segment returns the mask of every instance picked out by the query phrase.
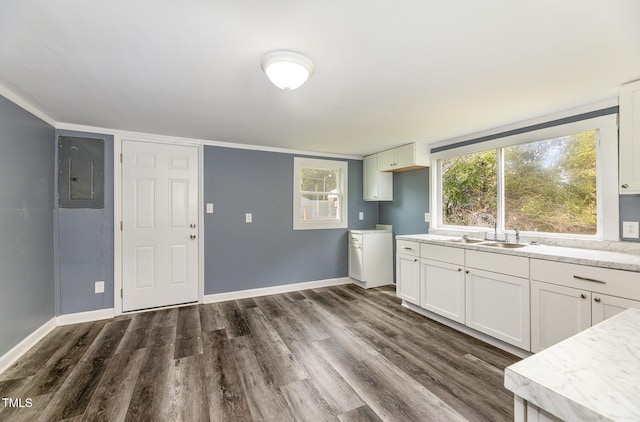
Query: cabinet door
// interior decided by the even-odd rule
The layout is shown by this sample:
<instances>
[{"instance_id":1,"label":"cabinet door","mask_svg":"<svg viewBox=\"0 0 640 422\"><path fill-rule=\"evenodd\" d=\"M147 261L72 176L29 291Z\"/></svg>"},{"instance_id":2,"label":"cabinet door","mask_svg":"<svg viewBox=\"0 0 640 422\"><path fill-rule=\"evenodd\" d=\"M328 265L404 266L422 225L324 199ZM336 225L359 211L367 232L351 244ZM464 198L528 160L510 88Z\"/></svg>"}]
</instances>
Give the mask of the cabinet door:
<instances>
[{"instance_id":1,"label":"cabinet door","mask_svg":"<svg viewBox=\"0 0 640 422\"><path fill-rule=\"evenodd\" d=\"M408 144L395 149L396 153L396 166L394 167L400 168L413 166L415 163L415 144Z\"/></svg>"},{"instance_id":2,"label":"cabinet door","mask_svg":"<svg viewBox=\"0 0 640 422\"><path fill-rule=\"evenodd\" d=\"M384 171L393 170L396 164L396 158L395 149L389 149L391 150L382 151L377 154L378 158L378 171Z\"/></svg>"},{"instance_id":3,"label":"cabinet door","mask_svg":"<svg viewBox=\"0 0 640 422\"><path fill-rule=\"evenodd\" d=\"M640 81L636 81L622 86L620 90L620 96L619 100L620 108L619 147L619 170L620 194L635 194L640 193Z\"/></svg>"},{"instance_id":4,"label":"cabinet door","mask_svg":"<svg viewBox=\"0 0 640 422\"><path fill-rule=\"evenodd\" d=\"M353 278L360 281L365 281L362 280L363 258L363 253L362 244L350 243L349 245L348 268L349 277Z\"/></svg>"},{"instance_id":5,"label":"cabinet door","mask_svg":"<svg viewBox=\"0 0 640 422\"><path fill-rule=\"evenodd\" d=\"M388 172L383 172L378 170L378 154L374 154L364 157L363 162L363 199L366 201L388 201L393 200L393 174Z\"/></svg>"},{"instance_id":6,"label":"cabinet door","mask_svg":"<svg viewBox=\"0 0 640 422\"><path fill-rule=\"evenodd\" d=\"M592 296L593 299L592 304L592 326L630 308L640 309L640 301L631 300L617 297L593 293Z\"/></svg>"},{"instance_id":7,"label":"cabinet door","mask_svg":"<svg viewBox=\"0 0 640 422\"><path fill-rule=\"evenodd\" d=\"M468 269L466 276L466 325L472 328L510 344L526 350L530 349L529 279L474 269Z\"/></svg>"},{"instance_id":8,"label":"cabinet door","mask_svg":"<svg viewBox=\"0 0 640 422\"><path fill-rule=\"evenodd\" d=\"M423 259L421 263L420 275L421 279L421 299L420 306L428 310L463 324L465 323L465 276L462 266L433 260Z\"/></svg>"},{"instance_id":9,"label":"cabinet door","mask_svg":"<svg viewBox=\"0 0 640 422\"><path fill-rule=\"evenodd\" d=\"M420 264L418 258L412 256L398 254L397 259L396 268L397 296L413 304L419 305L420 299L420 274L419 276Z\"/></svg>"},{"instance_id":10,"label":"cabinet door","mask_svg":"<svg viewBox=\"0 0 640 422\"><path fill-rule=\"evenodd\" d=\"M559 342L591 326L591 292L584 290L531 280L531 352L538 352Z\"/></svg>"}]
</instances>

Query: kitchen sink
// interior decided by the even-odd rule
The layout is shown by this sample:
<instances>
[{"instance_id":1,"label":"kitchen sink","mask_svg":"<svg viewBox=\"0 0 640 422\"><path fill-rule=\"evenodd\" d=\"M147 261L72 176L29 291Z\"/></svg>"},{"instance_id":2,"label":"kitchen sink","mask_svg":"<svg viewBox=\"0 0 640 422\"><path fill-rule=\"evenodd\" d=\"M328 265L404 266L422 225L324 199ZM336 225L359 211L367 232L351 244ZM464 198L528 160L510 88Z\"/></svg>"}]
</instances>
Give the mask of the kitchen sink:
<instances>
[{"instance_id":1,"label":"kitchen sink","mask_svg":"<svg viewBox=\"0 0 640 422\"><path fill-rule=\"evenodd\" d=\"M455 243L465 243L470 244L483 242L485 241L480 239L464 238L457 238L453 239L448 239L444 241Z\"/></svg>"},{"instance_id":2,"label":"kitchen sink","mask_svg":"<svg viewBox=\"0 0 640 422\"><path fill-rule=\"evenodd\" d=\"M513 243L493 242L491 243L484 243L483 246L487 246L491 247L509 249L514 249L523 247L528 246L525 244Z\"/></svg>"}]
</instances>

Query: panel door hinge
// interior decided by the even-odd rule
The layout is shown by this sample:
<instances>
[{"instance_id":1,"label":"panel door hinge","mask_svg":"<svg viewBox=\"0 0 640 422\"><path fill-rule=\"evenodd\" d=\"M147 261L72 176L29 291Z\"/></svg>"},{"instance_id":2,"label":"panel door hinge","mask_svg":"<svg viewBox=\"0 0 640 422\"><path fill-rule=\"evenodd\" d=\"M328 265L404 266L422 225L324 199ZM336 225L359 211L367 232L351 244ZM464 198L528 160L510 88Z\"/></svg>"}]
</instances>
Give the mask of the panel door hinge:
<instances>
[{"instance_id":1,"label":"panel door hinge","mask_svg":"<svg viewBox=\"0 0 640 422\"><path fill-rule=\"evenodd\" d=\"M124 162L123 161L123 155L124 154L120 153L120 163Z\"/></svg>"},{"instance_id":2,"label":"panel door hinge","mask_svg":"<svg viewBox=\"0 0 640 422\"><path fill-rule=\"evenodd\" d=\"M123 290L121 287L120 291L121 295L121 300L123 297Z\"/></svg>"},{"instance_id":3,"label":"panel door hinge","mask_svg":"<svg viewBox=\"0 0 640 422\"><path fill-rule=\"evenodd\" d=\"M121 220L120 225L120 230L123 231L123 223Z\"/></svg>"}]
</instances>

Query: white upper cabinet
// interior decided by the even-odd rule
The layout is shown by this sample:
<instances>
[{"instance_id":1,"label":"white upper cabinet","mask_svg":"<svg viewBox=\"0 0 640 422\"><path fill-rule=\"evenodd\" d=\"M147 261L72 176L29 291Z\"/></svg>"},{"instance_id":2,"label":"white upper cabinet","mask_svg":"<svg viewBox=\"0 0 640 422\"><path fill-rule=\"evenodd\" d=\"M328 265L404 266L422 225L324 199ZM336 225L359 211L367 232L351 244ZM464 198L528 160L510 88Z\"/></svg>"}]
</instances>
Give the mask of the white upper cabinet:
<instances>
[{"instance_id":1,"label":"white upper cabinet","mask_svg":"<svg viewBox=\"0 0 640 422\"><path fill-rule=\"evenodd\" d=\"M393 174L388 172L383 172L378 170L378 154L372 154L374 155L365 156L363 160L363 199L366 201L389 201L393 200Z\"/></svg>"},{"instance_id":2,"label":"white upper cabinet","mask_svg":"<svg viewBox=\"0 0 640 422\"><path fill-rule=\"evenodd\" d=\"M383 151L378 153L378 171L405 171L430 166L430 153L427 145L412 143L403 146Z\"/></svg>"},{"instance_id":3,"label":"white upper cabinet","mask_svg":"<svg viewBox=\"0 0 640 422\"><path fill-rule=\"evenodd\" d=\"M636 194L640 193L640 80L621 86L619 102L620 107L619 150L619 178L620 186L619 190L621 194Z\"/></svg>"}]
</instances>

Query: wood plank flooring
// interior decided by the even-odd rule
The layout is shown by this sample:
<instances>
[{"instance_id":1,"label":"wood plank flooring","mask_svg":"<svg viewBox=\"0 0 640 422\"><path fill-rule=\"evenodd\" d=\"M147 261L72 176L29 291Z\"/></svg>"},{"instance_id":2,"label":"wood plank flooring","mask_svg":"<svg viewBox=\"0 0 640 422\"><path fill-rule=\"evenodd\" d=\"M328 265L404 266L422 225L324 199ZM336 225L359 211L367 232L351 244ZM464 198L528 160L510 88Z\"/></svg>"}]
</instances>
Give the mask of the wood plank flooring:
<instances>
[{"instance_id":1,"label":"wood plank flooring","mask_svg":"<svg viewBox=\"0 0 640 422\"><path fill-rule=\"evenodd\" d=\"M6 407L0 401L0 421L281 421L513 421L513 397L503 386L503 370L519 358L401 307L392 285L366 291L352 284L206 305L198 305L123 316L111 320L58 327L0 376L0 397L32 399L32 407Z\"/></svg>"}]
</instances>

